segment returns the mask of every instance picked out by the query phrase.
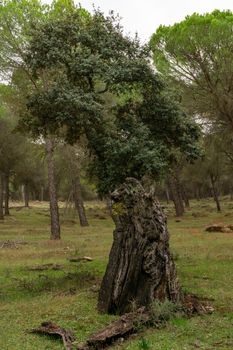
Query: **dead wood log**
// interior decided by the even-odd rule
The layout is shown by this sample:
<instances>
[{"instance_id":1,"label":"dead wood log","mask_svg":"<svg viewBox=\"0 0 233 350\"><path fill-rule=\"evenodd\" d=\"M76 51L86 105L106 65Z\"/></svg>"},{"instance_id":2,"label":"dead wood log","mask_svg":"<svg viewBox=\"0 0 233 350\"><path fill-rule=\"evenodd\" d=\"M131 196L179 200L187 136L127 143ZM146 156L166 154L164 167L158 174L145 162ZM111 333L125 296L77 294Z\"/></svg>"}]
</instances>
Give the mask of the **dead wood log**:
<instances>
[{"instance_id":1,"label":"dead wood log","mask_svg":"<svg viewBox=\"0 0 233 350\"><path fill-rule=\"evenodd\" d=\"M201 315L205 314L209 314L213 312L214 310L213 306L211 305L210 300L206 298L202 298L202 299L193 294L186 294L188 295L184 295L183 298L182 304L184 308L186 315L191 316L195 315L196 314Z\"/></svg>"},{"instance_id":2,"label":"dead wood log","mask_svg":"<svg viewBox=\"0 0 233 350\"><path fill-rule=\"evenodd\" d=\"M233 231L233 225L218 224L214 224L212 225L211 225L207 227L206 227L205 231L210 232L216 232L229 233Z\"/></svg>"},{"instance_id":3,"label":"dead wood log","mask_svg":"<svg viewBox=\"0 0 233 350\"><path fill-rule=\"evenodd\" d=\"M5 240L7 241L0 242L0 249L7 248L9 248L14 249L12 248L18 249L21 245L25 245L29 243L25 241L17 241Z\"/></svg>"},{"instance_id":4,"label":"dead wood log","mask_svg":"<svg viewBox=\"0 0 233 350\"><path fill-rule=\"evenodd\" d=\"M77 350L82 350L101 349L106 347L112 344L121 338L125 338L131 334L136 333L139 325L142 326L147 324L151 320L151 316L149 311L148 311L143 307L134 312L128 313L122 316L117 320L112 322L105 328L95 334L88 339L87 342L78 346Z\"/></svg>"},{"instance_id":5,"label":"dead wood log","mask_svg":"<svg viewBox=\"0 0 233 350\"><path fill-rule=\"evenodd\" d=\"M86 256L83 257L77 257L69 258L68 260L71 262L79 262L83 261L84 262L89 262L94 260L90 257Z\"/></svg>"},{"instance_id":6,"label":"dead wood log","mask_svg":"<svg viewBox=\"0 0 233 350\"><path fill-rule=\"evenodd\" d=\"M29 266L27 270L32 271L37 271L54 270L62 270L64 266L59 264L58 264L48 263L50 264L37 265L30 267Z\"/></svg>"},{"instance_id":7,"label":"dead wood log","mask_svg":"<svg viewBox=\"0 0 233 350\"><path fill-rule=\"evenodd\" d=\"M121 339L126 340L124 339L133 334L138 332L138 329L144 326L149 325L160 326L165 322L161 317L161 320L149 310L143 307L134 312L128 313L123 315L117 320L110 323L107 327L91 336L86 342L78 346L77 350L96 350L105 348L111 345ZM190 294L182 297L181 309L183 310L181 315L190 317L195 315L199 315L208 314L212 313L214 310L208 299L202 299L192 294Z\"/></svg>"},{"instance_id":8,"label":"dead wood log","mask_svg":"<svg viewBox=\"0 0 233 350\"><path fill-rule=\"evenodd\" d=\"M118 319L112 322L107 326L93 335L84 343L80 344L77 348L74 344L75 338L72 332L68 330L66 330L51 322L43 322L39 328L31 330L32 333L36 333L50 335L57 335L61 337L63 341L66 350L70 350L74 349L81 350L96 350L105 348L115 343L120 340L124 340L131 335L138 332L141 327L151 325L160 326L166 323L163 318L159 319L152 311L145 308L144 306L135 311L125 314ZM214 310L208 298L200 298L192 294L188 295L184 295L182 299L182 315L190 317L194 315L200 315L212 313ZM180 311L178 311L179 317L180 315Z\"/></svg>"},{"instance_id":9,"label":"dead wood log","mask_svg":"<svg viewBox=\"0 0 233 350\"><path fill-rule=\"evenodd\" d=\"M62 328L55 324L51 322L43 322L39 328L32 329L30 332L31 333L35 333L49 335L56 335L62 338L64 346L66 350L71 350L73 349L73 345L72 345L75 340L75 337L72 332L63 328Z\"/></svg>"}]
</instances>

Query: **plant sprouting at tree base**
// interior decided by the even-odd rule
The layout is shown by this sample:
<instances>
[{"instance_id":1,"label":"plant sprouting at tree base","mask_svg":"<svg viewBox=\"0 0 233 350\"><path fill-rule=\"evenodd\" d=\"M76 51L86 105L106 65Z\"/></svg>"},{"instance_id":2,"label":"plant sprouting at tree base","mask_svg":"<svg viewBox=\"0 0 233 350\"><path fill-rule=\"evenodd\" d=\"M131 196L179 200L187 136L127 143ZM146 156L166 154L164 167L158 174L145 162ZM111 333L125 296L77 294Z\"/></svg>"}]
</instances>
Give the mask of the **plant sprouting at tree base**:
<instances>
[{"instance_id":1,"label":"plant sprouting at tree base","mask_svg":"<svg viewBox=\"0 0 233 350\"><path fill-rule=\"evenodd\" d=\"M149 306L156 299L163 301L166 299L176 302L180 301L181 295L175 267L169 249L169 236L166 223L166 218L162 211L153 191L147 192L136 179L130 178L116 190L112 193L113 207L113 212L116 216L116 228L114 232L114 241L110 254L109 261L105 275L103 279L99 295L98 308L100 312L125 314L133 307Z\"/></svg>"}]
</instances>

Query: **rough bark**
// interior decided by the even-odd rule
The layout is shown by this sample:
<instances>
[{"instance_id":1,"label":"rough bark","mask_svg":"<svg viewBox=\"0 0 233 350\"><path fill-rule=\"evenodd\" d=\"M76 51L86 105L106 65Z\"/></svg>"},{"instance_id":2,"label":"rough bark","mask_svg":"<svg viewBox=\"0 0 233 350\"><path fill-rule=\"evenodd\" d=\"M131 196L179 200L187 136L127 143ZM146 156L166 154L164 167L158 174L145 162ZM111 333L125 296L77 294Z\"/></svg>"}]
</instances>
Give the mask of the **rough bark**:
<instances>
[{"instance_id":1,"label":"rough bark","mask_svg":"<svg viewBox=\"0 0 233 350\"><path fill-rule=\"evenodd\" d=\"M180 293L179 284L177 279L175 266L169 251L169 236L166 223L166 218L157 200L153 191L147 193L139 182L134 179L127 179L125 183L117 190L112 194L113 206L114 212L118 214L118 220L115 220L116 226L114 233L114 242L110 253L109 262L101 286L98 303L99 312L114 313L122 314L129 311L132 305L139 307L144 306L149 306L154 299L162 301L166 299L176 302L180 299Z\"/></svg>"},{"instance_id":2,"label":"rough bark","mask_svg":"<svg viewBox=\"0 0 233 350\"><path fill-rule=\"evenodd\" d=\"M25 183L24 186L24 201L25 205L23 205L27 208L29 208L29 187L28 183Z\"/></svg>"},{"instance_id":3,"label":"rough bark","mask_svg":"<svg viewBox=\"0 0 233 350\"><path fill-rule=\"evenodd\" d=\"M4 183L5 191L4 202L4 206L5 208L4 213L6 216L10 215L9 208L9 174L5 174L4 181L5 179Z\"/></svg>"},{"instance_id":4,"label":"rough bark","mask_svg":"<svg viewBox=\"0 0 233 350\"><path fill-rule=\"evenodd\" d=\"M78 213L79 217L80 225L84 227L87 226L89 226L86 215L85 210L84 204L82 196L81 187L80 178L78 170L77 169L75 174L73 174L72 182L73 192L75 207Z\"/></svg>"},{"instance_id":5,"label":"rough bark","mask_svg":"<svg viewBox=\"0 0 233 350\"><path fill-rule=\"evenodd\" d=\"M183 216L184 212L184 207L181 188L179 181L174 175L170 175L168 179L168 182L170 190L174 204L176 213L176 216Z\"/></svg>"},{"instance_id":6,"label":"rough bark","mask_svg":"<svg viewBox=\"0 0 233 350\"><path fill-rule=\"evenodd\" d=\"M217 211L220 212L221 212L221 208L219 199L218 194L218 192L216 186L216 181L215 177L211 174L210 173L210 178L212 191L213 197L216 204Z\"/></svg>"},{"instance_id":7,"label":"rough bark","mask_svg":"<svg viewBox=\"0 0 233 350\"><path fill-rule=\"evenodd\" d=\"M0 220L3 220L4 218L3 204L4 196L3 191L4 181L4 177L2 173L0 171Z\"/></svg>"},{"instance_id":8,"label":"rough bark","mask_svg":"<svg viewBox=\"0 0 233 350\"><path fill-rule=\"evenodd\" d=\"M54 148L53 140L48 138L46 140L46 153L47 157L48 177L48 184L49 194L50 206L51 228L51 234L50 238L53 240L57 240L60 239L60 230L59 211L57 197L57 193L55 183L55 167L54 160L53 156Z\"/></svg>"}]
</instances>

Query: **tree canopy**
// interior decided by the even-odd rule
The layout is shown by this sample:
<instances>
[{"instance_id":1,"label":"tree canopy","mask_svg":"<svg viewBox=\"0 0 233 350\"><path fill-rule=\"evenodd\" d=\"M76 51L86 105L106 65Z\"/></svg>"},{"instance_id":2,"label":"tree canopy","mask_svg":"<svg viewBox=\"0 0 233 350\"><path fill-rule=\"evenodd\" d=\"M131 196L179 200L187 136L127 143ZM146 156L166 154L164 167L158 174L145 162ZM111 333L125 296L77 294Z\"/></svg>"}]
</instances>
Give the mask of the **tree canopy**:
<instances>
[{"instance_id":1,"label":"tree canopy","mask_svg":"<svg viewBox=\"0 0 233 350\"><path fill-rule=\"evenodd\" d=\"M92 17L79 8L60 19L51 19L47 22L36 26L31 33L32 39L27 49L27 64L41 89L32 92L28 99L28 113L23 116L24 125L35 132L45 134L49 132L63 137L70 143L75 142L83 133L87 139L94 161L93 169L99 180L99 191L105 193L124 181L125 178L131 176L140 179L145 175L157 176L165 171L175 159L177 150L185 153L188 158L196 157L198 153L196 142L199 134L199 128L179 108L172 100L166 97L164 84L151 66L148 47L141 46L137 38L133 39L123 35L122 29L117 18L112 14L107 18L97 10Z\"/></svg>"},{"instance_id":2,"label":"tree canopy","mask_svg":"<svg viewBox=\"0 0 233 350\"><path fill-rule=\"evenodd\" d=\"M194 113L200 113L226 126L225 131L228 127L233 125L232 103L233 89L232 79L233 63L232 53L233 47L233 35L232 31L233 15L231 11L222 11L216 10L212 12L202 15L195 13L184 20L171 26L160 26L158 30L153 35L150 41L150 45L154 54L154 61L158 70L168 78L172 78L181 87L180 92L184 100L188 98L189 106L192 104L192 109Z\"/></svg>"}]
</instances>

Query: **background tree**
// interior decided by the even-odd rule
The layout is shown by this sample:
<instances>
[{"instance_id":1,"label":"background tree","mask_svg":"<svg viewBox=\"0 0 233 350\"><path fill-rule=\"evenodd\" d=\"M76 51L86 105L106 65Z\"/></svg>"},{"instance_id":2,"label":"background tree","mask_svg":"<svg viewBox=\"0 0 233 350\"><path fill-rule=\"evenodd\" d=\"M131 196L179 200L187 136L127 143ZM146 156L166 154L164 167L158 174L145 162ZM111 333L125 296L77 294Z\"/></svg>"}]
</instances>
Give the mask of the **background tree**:
<instances>
[{"instance_id":1,"label":"background tree","mask_svg":"<svg viewBox=\"0 0 233 350\"><path fill-rule=\"evenodd\" d=\"M71 200L73 200L75 209L78 213L80 225L84 227L89 225L86 216L83 198L81 182L81 167L83 166L87 156L86 154L86 150L83 146L79 145L72 145L74 146L66 145L62 145L60 150L62 166L63 170L62 175L68 180L68 184L67 188L69 192L69 199L71 196Z\"/></svg>"},{"instance_id":2,"label":"background tree","mask_svg":"<svg viewBox=\"0 0 233 350\"><path fill-rule=\"evenodd\" d=\"M4 214L9 216L9 189L10 179L15 172L18 165L24 158L24 147L26 142L22 135L14 131L17 124L17 118L14 117L6 107L2 103L2 112L0 118L0 168L2 181L2 201L4 201Z\"/></svg>"},{"instance_id":3,"label":"background tree","mask_svg":"<svg viewBox=\"0 0 233 350\"><path fill-rule=\"evenodd\" d=\"M16 97L19 97L16 104L14 100L14 105L20 114L25 106L25 99L29 91L34 90L38 91L49 83L49 77L44 74L42 78L42 84L37 84L27 65L26 59L26 47L30 37L30 30L36 23L43 22L50 18L62 16L64 13L72 11L73 6L73 1L61 0L53 1L51 6L43 4L38 0L18 0L3 0L0 6L0 19L1 23L0 32L0 50L1 54L0 61L0 75L4 80L12 83ZM57 196L55 192L56 187L53 181L55 176L54 172L54 165L52 155L53 154L51 145L52 141L47 133L46 137L47 143L46 149L48 162L49 192L51 196L50 205L51 211L51 238L56 239L60 236L60 230L58 209L58 205L56 200Z\"/></svg>"},{"instance_id":4,"label":"background tree","mask_svg":"<svg viewBox=\"0 0 233 350\"><path fill-rule=\"evenodd\" d=\"M233 15L231 11L223 11L215 10L214 12L201 15L195 13L191 16L187 16L185 20L172 26L161 26L151 38L150 45L154 54L154 61L157 69L165 75L175 85L183 105L195 115L208 118L222 128L223 136L229 134L232 139L233 121L233 87L232 82L233 60L232 56L233 42L232 24L233 20Z\"/></svg>"}]
</instances>

